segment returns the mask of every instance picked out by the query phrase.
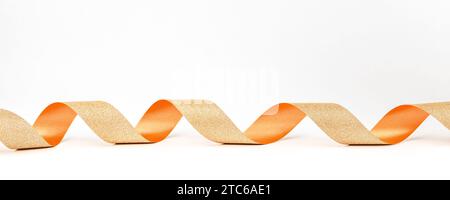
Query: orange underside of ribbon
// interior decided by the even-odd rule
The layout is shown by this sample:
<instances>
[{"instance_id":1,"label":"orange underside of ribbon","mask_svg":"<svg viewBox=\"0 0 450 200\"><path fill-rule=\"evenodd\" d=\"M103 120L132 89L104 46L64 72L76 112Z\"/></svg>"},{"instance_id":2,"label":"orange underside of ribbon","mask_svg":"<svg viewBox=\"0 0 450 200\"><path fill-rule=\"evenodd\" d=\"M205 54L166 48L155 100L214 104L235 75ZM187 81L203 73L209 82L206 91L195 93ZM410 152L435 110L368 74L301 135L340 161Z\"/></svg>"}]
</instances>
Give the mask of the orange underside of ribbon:
<instances>
[{"instance_id":1,"label":"orange underside of ribbon","mask_svg":"<svg viewBox=\"0 0 450 200\"><path fill-rule=\"evenodd\" d=\"M60 143L74 120L78 115L103 140L110 143L121 144L155 143L164 140L176 126L180 120L184 116L197 131L211 141L226 144L267 144L275 142L284 137L306 117L310 117L327 135L338 143L350 145L380 145L395 144L403 141L409 136L431 115L439 121L450 130L450 102L413 105L402 105L392 110L370 131L353 115L346 109L336 104L326 104L312 103L308 104L292 103L282 103L271 108L244 132L238 129L235 125L217 105L211 102L202 100L159 100L144 115L136 127L133 127L121 113L111 105L105 102L84 102L54 103L47 107L41 114L33 126L29 125L25 120L10 111L0 110L0 141L12 149L27 149L53 147Z\"/></svg>"}]
</instances>

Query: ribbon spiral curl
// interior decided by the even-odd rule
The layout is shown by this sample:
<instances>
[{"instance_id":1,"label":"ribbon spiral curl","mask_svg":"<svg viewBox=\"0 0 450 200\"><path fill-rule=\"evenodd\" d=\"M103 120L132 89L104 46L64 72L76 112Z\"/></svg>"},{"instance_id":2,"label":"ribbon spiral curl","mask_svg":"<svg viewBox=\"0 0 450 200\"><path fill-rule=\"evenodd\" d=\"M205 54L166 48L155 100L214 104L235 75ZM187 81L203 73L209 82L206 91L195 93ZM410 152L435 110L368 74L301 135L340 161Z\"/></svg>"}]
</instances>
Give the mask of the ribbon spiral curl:
<instances>
[{"instance_id":1,"label":"ribbon spiral curl","mask_svg":"<svg viewBox=\"0 0 450 200\"><path fill-rule=\"evenodd\" d=\"M105 102L86 102L54 103L47 107L41 114L33 126L14 113L4 110L0 110L0 141L12 149L27 149L53 147L60 143L77 115L102 139L107 142L116 144L139 143L153 143L161 141L166 138L184 116L195 129L209 140L219 143L230 144L268 144L277 141L285 136L308 115L327 135L340 144L377 145L395 144L404 140L410 135L431 115L439 121L450 130L450 102L413 105L402 105L392 110L370 131L353 115L345 108L336 104L309 104L287 103L278 104L267 111L245 132L240 131L218 106L211 102L202 100L177 101L173 100L160 100L151 106L134 129L128 121L120 112L111 105Z\"/></svg>"}]
</instances>

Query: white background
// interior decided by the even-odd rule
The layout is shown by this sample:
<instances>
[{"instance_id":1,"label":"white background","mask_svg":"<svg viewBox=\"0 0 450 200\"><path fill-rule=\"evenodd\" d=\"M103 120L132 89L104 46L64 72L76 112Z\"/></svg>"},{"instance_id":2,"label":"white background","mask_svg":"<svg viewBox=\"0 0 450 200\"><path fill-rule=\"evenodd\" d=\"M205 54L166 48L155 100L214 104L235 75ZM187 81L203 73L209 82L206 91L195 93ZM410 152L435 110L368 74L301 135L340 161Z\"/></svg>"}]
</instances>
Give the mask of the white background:
<instances>
[{"instance_id":1,"label":"white background","mask_svg":"<svg viewBox=\"0 0 450 200\"><path fill-rule=\"evenodd\" d=\"M346 0L291 0L229 0L225 1L211 0L121 0L0 0L0 107L16 112L31 122L47 104L57 101L105 100L116 106L132 123L136 122L151 104L160 98L183 99L209 99L219 104L238 126L244 129L266 109L279 102L335 102L346 106L370 128L389 110L398 104L450 101L450 2L445 0L380 0L376 1ZM450 178L450 132L431 118L408 140L400 145L376 147L349 147L336 144L309 120L305 121L285 139L275 144L263 146L245 146L219 145L202 138L186 121L181 122L170 138L158 144L144 145L114 146L103 142L79 119L75 122L63 143L57 148L15 152L1 146L0 151L0 178L39 179L130 179L383 179Z\"/></svg>"}]
</instances>

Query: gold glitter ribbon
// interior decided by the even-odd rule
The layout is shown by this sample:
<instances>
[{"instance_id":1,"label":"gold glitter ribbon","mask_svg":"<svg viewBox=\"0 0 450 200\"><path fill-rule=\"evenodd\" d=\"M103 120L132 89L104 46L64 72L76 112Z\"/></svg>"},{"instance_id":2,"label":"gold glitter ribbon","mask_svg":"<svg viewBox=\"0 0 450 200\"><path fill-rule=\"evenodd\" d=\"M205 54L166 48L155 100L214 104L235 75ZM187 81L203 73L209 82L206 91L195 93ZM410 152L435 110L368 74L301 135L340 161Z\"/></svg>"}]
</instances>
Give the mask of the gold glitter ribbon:
<instances>
[{"instance_id":1,"label":"gold glitter ribbon","mask_svg":"<svg viewBox=\"0 0 450 200\"><path fill-rule=\"evenodd\" d=\"M273 107L266 112L245 132L240 131L219 107L212 102L201 100L176 101L172 100L160 100L151 106L134 129L129 122L120 112L111 105L105 102L86 102L54 103L47 107L41 114L33 126L14 113L4 110L0 110L0 140L10 149L27 149L53 147L60 143L77 115L102 139L107 142L117 144L124 144L153 143L161 141L166 138L184 116L195 129L209 140L219 143L230 144L268 144L277 141L285 136L308 115L327 135L338 143L350 145L378 145L395 144L404 140L414 132L430 115L437 119L450 130L450 102L413 105L402 105L392 110L370 131L353 115L346 109L336 104L316 104L282 103Z\"/></svg>"}]
</instances>

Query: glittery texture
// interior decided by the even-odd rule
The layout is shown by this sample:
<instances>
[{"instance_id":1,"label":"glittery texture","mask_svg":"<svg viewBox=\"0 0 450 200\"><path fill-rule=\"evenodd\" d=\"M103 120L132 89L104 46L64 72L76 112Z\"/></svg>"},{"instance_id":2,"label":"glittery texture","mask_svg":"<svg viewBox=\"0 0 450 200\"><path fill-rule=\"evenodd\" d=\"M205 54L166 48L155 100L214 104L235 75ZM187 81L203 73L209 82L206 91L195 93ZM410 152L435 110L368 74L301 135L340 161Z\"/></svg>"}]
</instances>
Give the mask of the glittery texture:
<instances>
[{"instance_id":1,"label":"glittery texture","mask_svg":"<svg viewBox=\"0 0 450 200\"><path fill-rule=\"evenodd\" d=\"M4 110L0 110L0 141L12 149L27 149L52 147L59 144L76 116L81 117L88 126L103 140L110 143L148 143L159 142L168 136L180 120L184 116L194 128L206 138L217 143L232 144L269 144L282 138L300 123L307 115L331 138L341 144L376 145L396 144L404 140L416 130L430 115L437 119L446 127L450 129L450 102L415 105L403 105L392 110L370 131L355 117L347 110L338 104L311 104L285 103L274 106L265 113L245 132L240 131L220 108L212 102L201 100L159 100L149 109L135 128L128 121L119 111L106 102L77 102L52 104L43 111L33 126L30 125L14 113Z\"/></svg>"}]
</instances>

